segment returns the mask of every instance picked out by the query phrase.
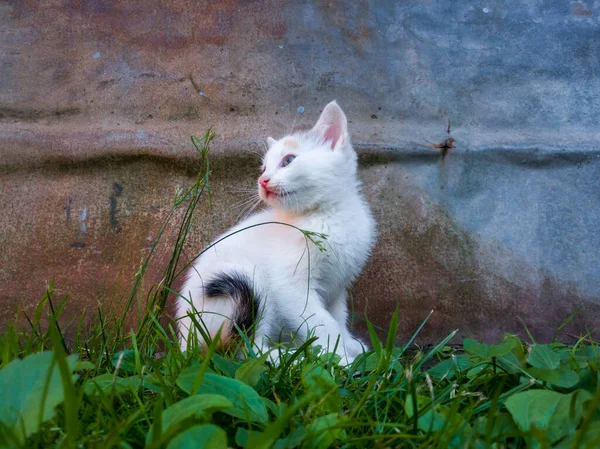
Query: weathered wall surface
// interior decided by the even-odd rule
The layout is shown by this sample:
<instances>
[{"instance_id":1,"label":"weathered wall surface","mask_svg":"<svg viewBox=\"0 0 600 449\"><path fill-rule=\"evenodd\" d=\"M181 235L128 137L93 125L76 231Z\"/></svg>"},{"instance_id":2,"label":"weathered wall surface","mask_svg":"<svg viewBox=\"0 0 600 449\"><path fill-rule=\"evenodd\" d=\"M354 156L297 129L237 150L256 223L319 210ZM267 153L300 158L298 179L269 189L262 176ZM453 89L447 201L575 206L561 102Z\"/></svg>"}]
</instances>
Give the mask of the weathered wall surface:
<instances>
[{"instance_id":1,"label":"weathered wall surface","mask_svg":"<svg viewBox=\"0 0 600 449\"><path fill-rule=\"evenodd\" d=\"M70 294L68 314L73 319L107 301L128 284L167 213L177 189L190 183L197 171L188 137L213 125L217 135L213 150L213 210L203 209L187 253L191 255L239 217L237 189L254 185L259 161L252 155L268 135L281 136L297 125L312 124L323 105L335 97L345 110L360 158L364 187L379 222L380 239L372 260L354 290L355 310L385 327L394 308L401 308L401 339L408 338L431 309L436 311L420 337L430 342L459 327L460 333L492 340L504 331L521 332L520 316L539 338L548 339L558 324L579 305L583 307L570 332L600 325L600 181L600 2L508 1L305 2L251 1L195 2L190 1L18 0L0 3L0 324L22 309L32 311L52 278L59 294ZM172 228L149 274L155 279L166 260ZM429 147L452 137L455 147L442 159L440 150Z\"/></svg>"}]
</instances>

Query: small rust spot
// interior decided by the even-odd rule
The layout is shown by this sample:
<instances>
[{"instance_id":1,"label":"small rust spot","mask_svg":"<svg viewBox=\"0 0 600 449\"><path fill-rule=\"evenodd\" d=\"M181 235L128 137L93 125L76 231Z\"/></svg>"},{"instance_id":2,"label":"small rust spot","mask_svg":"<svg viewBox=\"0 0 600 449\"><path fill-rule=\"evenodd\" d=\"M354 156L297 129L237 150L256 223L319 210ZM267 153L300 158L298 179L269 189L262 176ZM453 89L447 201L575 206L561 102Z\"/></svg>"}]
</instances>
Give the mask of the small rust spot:
<instances>
[{"instance_id":1,"label":"small rust spot","mask_svg":"<svg viewBox=\"0 0 600 449\"><path fill-rule=\"evenodd\" d=\"M429 146L432 148L441 150L442 157L442 161L446 156L451 150L456 148L457 147L453 144L455 143L455 139L453 138L449 138L437 144L433 144Z\"/></svg>"},{"instance_id":2,"label":"small rust spot","mask_svg":"<svg viewBox=\"0 0 600 449\"><path fill-rule=\"evenodd\" d=\"M455 144L456 140L452 137L448 137L448 138L439 143L435 144L428 145L429 148L440 150L442 157L442 165L445 159L445 158L450 151L456 148ZM449 136L451 132L451 123L449 118L446 129L446 132Z\"/></svg>"}]
</instances>

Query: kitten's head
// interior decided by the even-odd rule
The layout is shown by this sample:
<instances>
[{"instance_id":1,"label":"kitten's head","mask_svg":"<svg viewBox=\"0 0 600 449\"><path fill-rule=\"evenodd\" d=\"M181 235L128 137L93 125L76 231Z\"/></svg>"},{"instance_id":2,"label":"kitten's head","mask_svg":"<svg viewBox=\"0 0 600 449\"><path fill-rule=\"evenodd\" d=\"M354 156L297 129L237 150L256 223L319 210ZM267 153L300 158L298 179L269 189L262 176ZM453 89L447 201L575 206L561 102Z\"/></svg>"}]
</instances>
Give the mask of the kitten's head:
<instances>
[{"instance_id":1,"label":"kitten's head","mask_svg":"<svg viewBox=\"0 0 600 449\"><path fill-rule=\"evenodd\" d=\"M342 201L348 189L356 190L357 186L356 174L357 168L357 156L351 145L347 129L347 118L341 109L334 100L326 106L316 124L310 131L294 133L279 140L268 137L268 150L263 159L263 172L258 181L259 197L266 203L274 208L290 210L297 213L320 207L325 207Z\"/></svg>"}]
</instances>

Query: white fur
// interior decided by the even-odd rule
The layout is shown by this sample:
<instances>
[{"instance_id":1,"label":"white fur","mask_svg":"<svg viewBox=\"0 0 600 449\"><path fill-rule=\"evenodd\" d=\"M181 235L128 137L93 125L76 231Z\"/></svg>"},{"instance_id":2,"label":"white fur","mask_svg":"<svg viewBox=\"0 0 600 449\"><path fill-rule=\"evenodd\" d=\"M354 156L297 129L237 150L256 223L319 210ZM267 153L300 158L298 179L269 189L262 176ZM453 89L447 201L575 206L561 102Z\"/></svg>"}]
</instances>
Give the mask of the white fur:
<instances>
[{"instance_id":1,"label":"white fur","mask_svg":"<svg viewBox=\"0 0 600 449\"><path fill-rule=\"evenodd\" d=\"M201 256L188 272L181 294L191 301L212 336L233 315L233 302L228 298L204 298L202 284L219 273L233 270L245 273L253 282L254 290L262 302L254 340L263 350L269 346L269 341L287 339L292 334L304 340L312 332L318 339L316 343L331 351L339 338L337 353L350 363L363 349L363 345L350 334L348 327L347 290L363 268L375 240L375 224L366 202L360 192L357 176L357 157L349 139L346 117L335 101L327 105L314 128L308 132L292 134L279 140L268 138L269 149L264 157L264 177L270 179L269 186L289 195L274 197L258 186L261 199L270 207L241 222L219 238L254 225L259 225L230 236L217 244ZM191 322L189 301L179 298L177 310L182 349L186 348ZM327 234L321 245L327 250L323 253L297 229ZM290 154L297 156L288 166L280 167L281 159ZM276 221L284 224L262 224Z\"/></svg>"}]
</instances>

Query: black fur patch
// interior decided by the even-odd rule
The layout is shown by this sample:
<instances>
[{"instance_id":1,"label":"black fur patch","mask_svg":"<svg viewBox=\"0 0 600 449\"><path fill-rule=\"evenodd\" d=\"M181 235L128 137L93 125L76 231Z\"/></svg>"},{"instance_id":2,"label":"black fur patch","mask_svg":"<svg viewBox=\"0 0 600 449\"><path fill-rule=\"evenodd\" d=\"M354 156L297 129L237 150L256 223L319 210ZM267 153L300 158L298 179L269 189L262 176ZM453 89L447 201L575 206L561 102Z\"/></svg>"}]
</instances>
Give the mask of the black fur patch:
<instances>
[{"instance_id":1,"label":"black fur patch","mask_svg":"<svg viewBox=\"0 0 600 449\"><path fill-rule=\"evenodd\" d=\"M247 334L251 331L256 319L260 304L260 299L257 294L253 291L251 280L244 274L235 271L230 273L221 273L215 278L204 285L205 292L208 297L217 297L228 296L234 301L236 305L230 328L233 333L237 333L236 325Z\"/></svg>"}]
</instances>

